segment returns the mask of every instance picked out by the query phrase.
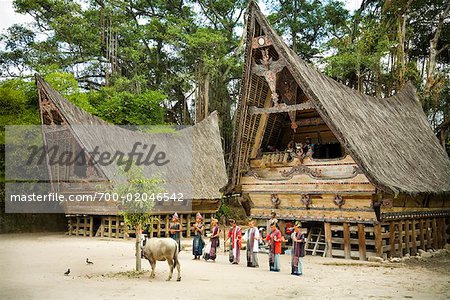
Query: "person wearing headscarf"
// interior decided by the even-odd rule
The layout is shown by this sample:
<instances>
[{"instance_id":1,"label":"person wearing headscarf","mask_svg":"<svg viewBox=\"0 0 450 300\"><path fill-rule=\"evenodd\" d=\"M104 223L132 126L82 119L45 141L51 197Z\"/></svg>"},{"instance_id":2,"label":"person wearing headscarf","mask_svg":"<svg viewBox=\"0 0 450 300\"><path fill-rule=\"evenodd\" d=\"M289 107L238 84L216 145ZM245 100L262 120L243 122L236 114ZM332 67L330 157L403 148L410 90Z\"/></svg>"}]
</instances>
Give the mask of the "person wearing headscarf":
<instances>
[{"instance_id":1,"label":"person wearing headscarf","mask_svg":"<svg viewBox=\"0 0 450 300\"><path fill-rule=\"evenodd\" d=\"M248 222L249 227L244 235L244 240L246 240L247 246L247 251L246 249L247 257L247 267L259 267L258 261L257 254L259 251L259 240L261 239L260 234L258 228L254 227L255 223L254 220L249 220L249 224Z\"/></svg>"},{"instance_id":2,"label":"person wearing headscarf","mask_svg":"<svg viewBox=\"0 0 450 300\"><path fill-rule=\"evenodd\" d=\"M206 252L204 257L206 261L210 259L215 262L217 249L219 246L219 236L220 230L218 224L218 220L213 218L211 221L211 233L210 240L211 246L208 254Z\"/></svg>"},{"instance_id":3,"label":"person wearing headscarf","mask_svg":"<svg viewBox=\"0 0 450 300\"><path fill-rule=\"evenodd\" d=\"M302 275L302 259L305 255L305 237L301 229L301 224L298 220L294 226L294 231L291 236L293 245L292 254L291 252L292 257L291 264L291 275L295 275L297 276Z\"/></svg>"},{"instance_id":4,"label":"person wearing headscarf","mask_svg":"<svg viewBox=\"0 0 450 300\"><path fill-rule=\"evenodd\" d=\"M170 237L175 240L178 244L178 251L181 251L181 245L180 240L181 242L182 229L183 231L182 226L179 222L179 217L176 211L172 217L172 222L170 226Z\"/></svg>"},{"instance_id":5,"label":"person wearing headscarf","mask_svg":"<svg viewBox=\"0 0 450 300\"><path fill-rule=\"evenodd\" d=\"M280 263L281 245L283 240L282 237L280 230L277 229L276 223L272 223L270 229L271 227L271 232L267 235L266 240L270 243L269 262L270 271L279 272L280 270Z\"/></svg>"},{"instance_id":6,"label":"person wearing headscarf","mask_svg":"<svg viewBox=\"0 0 450 300\"><path fill-rule=\"evenodd\" d=\"M203 219L202 215L198 212L196 215L196 221L193 226L194 233L193 246L193 250L194 260L198 259L202 256L203 244L203 239L202 237L204 229L204 224L203 226L202 219Z\"/></svg>"},{"instance_id":7,"label":"person wearing headscarf","mask_svg":"<svg viewBox=\"0 0 450 300\"><path fill-rule=\"evenodd\" d=\"M228 237L226 241L225 242L231 239L230 248L229 261L233 264L238 264L240 261L240 253L242 234L241 228L237 225L235 220L231 219L229 220L231 227L228 233Z\"/></svg>"}]
</instances>

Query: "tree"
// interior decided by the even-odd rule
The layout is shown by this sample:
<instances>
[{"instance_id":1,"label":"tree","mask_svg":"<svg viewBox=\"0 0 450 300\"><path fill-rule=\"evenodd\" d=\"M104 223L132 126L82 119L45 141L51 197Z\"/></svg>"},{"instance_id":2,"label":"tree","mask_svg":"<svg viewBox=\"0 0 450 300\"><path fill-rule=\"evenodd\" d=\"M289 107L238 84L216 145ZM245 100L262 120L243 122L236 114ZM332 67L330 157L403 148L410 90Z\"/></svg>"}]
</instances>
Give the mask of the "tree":
<instances>
[{"instance_id":1,"label":"tree","mask_svg":"<svg viewBox=\"0 0 450 300\"><path fill-rule=\"evenodd\" d=\"M128 171L120 170L120 174L126 178L126 182L116 183L113 188L112 192L117 193L122 201L120 207L125 223L135 229L136 234L135 245L136 267L136 271L141 271L141 249L140 245L142 228L147 224L152 225L155 220L160 221L152 217L151 212L154 206L154 202L152 202L150 198L145 201L141 197L138 202L135 195L156 195L164 191L161 187L163 180L157 177L146 178L143 174L142 169L134 165Z\"/></svg>"},{"instance_id":2,"label":"tree","mask_svg":"<svg viewBox=\"0 0 450 300\"><path fill-rule=\"evenodd\" d=\"M323 52L323 46L331 36L338 38L342 35L342 30L348 19L348 11L344 9L342 2L337 1L297 0L292 1L280 0L275 0L271 1L267 1L272 12L269 16L270 21L281 35L285 35L289 40L291 44L291 48L303 58L309 60Z\"/></svg>"}]
</instances>

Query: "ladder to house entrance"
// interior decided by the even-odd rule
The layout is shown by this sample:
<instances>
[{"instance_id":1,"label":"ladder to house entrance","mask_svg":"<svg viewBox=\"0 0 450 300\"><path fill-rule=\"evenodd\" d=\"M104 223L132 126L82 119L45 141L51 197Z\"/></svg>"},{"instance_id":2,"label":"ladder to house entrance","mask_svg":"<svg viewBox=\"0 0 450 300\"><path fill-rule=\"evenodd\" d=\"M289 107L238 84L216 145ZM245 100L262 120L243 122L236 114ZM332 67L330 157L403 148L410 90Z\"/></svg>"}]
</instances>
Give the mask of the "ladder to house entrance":
<instances>
[{"instance_id":1,"label":"ladder to house entrance","mask_svg":"<svg viewBox=\"0 0 450 300\"><path fill-rule=\"evenodd\" d=\"M324 258L326 255L326 245L324 233L323 229L320 227L311 227L308 231L305 247L306 254L315 255L322 255Z\"/></svg>"}]
</instances>

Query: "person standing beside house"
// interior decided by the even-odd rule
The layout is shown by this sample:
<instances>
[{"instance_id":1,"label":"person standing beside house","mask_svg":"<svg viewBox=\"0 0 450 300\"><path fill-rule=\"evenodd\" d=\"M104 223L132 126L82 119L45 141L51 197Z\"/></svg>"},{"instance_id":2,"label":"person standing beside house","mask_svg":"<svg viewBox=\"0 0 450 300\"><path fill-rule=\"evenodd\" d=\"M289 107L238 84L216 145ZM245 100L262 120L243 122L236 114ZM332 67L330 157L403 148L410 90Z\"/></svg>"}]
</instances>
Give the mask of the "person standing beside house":
<instances>
[{"instance_id":1,"label":"person standing beside house","mask_svg":"<svg viewBox=\"0 0 450 300\"><path fill-rule=\"evenodd\" d=\"M254 227L255 223L252 219L248 222L249 227L248 229L244 235L244 239L246 240L247 250L246 249L247 257L247 267L259 267L257 256L257 254L259 251L259 240L261 239L260 234L258 228Z\"/></svg>"},{"instance_id":2,"label":"person standing beside house","mask_svg":"<svg viewBox=\"0 0 450 300\"><path fill-rule=\"evenodd\" d=\"M242 234L241 228L237 225L235 220L234 219L230 219L229 223L230 221L231 228L229 229L227 241L231 238L230 248L229 261L233 264L238 264L240 261L240 253Z\"/></svg>"},{"instance_id":3,"label":"person standing beside house","mask_svg":"<svg viewBox=\"0 0 450 300\"><path fill-rule=\"evenodd\" d=\"M271 212L271 218L268 220L266 228L268 228L269 229L272 224L276 224L275 225L278 229L278 219L276 217L276 213L273 209Z\"/></svg>"},{"instance_id":4,"label":"person standing beside house","mask_svg":"<svg viewBox=\"0 0 450 300\"><path fill-rule=\"evenodd\" d=\"M202 237L204 229L204 226L202 222L202 215L198 212L196 215L196 221L193 226L194 232L193 246L193 250L194 260L200 259L202 255L203 245L203 239Z\"/></svg>"},{"instance_id":5,"label":"person standing beside house","mask_svg":"<svg viewBox=\"0 0 450 300\"><path fill-rule=\"evenodd\" d=\"M178 250L180 253L181 249L181 241L182 227L180 223L179 222L179 217L176 211L172 217L172 222L170 226L170 237L175 240L178 244Z\"/></svg>"},{"instance_id":6,"label":"person standing beside house","mask_svg":"<svg viewBox=\"0 0 450 300\"><path fill-rule=\"evenodd\" d=\"M219 246L220 242L219 238L220 230L218 224L218 220L213 218L211 221L212 230L210 238L210 242L211 246L209 252L204 255L205 260L209 260L210 259L214 262L215 262L217 249Z\"/></svg>"},{"instance_id":7,"label":"person standing beside house","mask_svg":"<svg viewBox=\"0 0 450 300\"><path fill-rule=\"evenodd\" d=\"M302 275L302 259L305 255L305 237L301 229L301 225L300 221L297 221L294 226L294 231L291 236L293 245L292 251L291 256L292 254L291 267L291 275L298 275L296 276Z\"/></svg>"},{"instance_id":8,"label":"person standing beside house","mask_svg":"<svg viewBox=\"0 0 450 300\"><path fill-rule=\"evenodd\" d=\"M269 263L270 271L279 272L280 270L280 258L281 250L282 236L280 230L278 230L274 222L271 226L271 231L269 235L267 235L266 240L269 241L270 246L269 259Z\"/></svg>"}]
</instances>

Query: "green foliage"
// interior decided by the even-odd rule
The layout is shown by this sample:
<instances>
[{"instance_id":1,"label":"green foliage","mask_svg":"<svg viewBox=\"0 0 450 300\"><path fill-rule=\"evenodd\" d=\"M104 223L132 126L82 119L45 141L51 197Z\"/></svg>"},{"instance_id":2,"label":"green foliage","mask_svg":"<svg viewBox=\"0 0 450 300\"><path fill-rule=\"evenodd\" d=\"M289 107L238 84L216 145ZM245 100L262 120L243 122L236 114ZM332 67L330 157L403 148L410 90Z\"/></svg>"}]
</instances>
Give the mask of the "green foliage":
<instances>
[{"instance_id":1,"label":"green foliage","mask_svg":"<svg viewBox=\"0 0 450 300\"><path fill-rule=\"evenodd\" d=\"M224 216L227 218L229 218L231 216L232 212L231 207L230 209L229 204L227 204L225 199L223 199L221 200L221 204L219 208L219 209L216 214L216 217L219 218L223 216Z\"/></svg>"},{"instance_id":2,"label":"green foliage","mask_svg":"<svg viewBox=\"0 0 450 300\"><path fill-rule=\"evenodd\" d=\"M126 178L126 182L122 183L116 183L113 188L112 192L118 194L123 199L120 208L125 221L129 225L135 228L142 227L151 221L151 212L155 204L149 199L146 201L135 201L134 199L128 198L131 201L127 201L127 195L141 195L146 194L148 195L155 194L155 195L164 191L161 186L164 182L161 178L155 177L148 178L144 176L142 169L134 165L126 172L122 168L119 173Z\"/></svg>"},{"instance_id":3,"label":"green foliage","mask_svg":"<svg viewBox=\"0 0 450 300\"><path fill-rule=\"evenodd\" d=\"M294 51L298 53L304 59L309 60L320 53L324 50L323 46L331 35L338 38L342 35L342 30L345 30L346 23L348 19L348 12L340 1L326 1L306 0L284 1L273 0L268 2L272 12L268 18L280 34L288 38Z\"/></svg>"},{"instance_id":4,"label":"green foliage","mask_svg":"<svg viewBox=\"0 0 450 300\"><path fill-rule=\"evenodd\" d=\"M37 95L34 84L24 79L13 79L0 82L0 119L1 131L0 142L2 146L4 143L4 125L36 125L40 124L39 114L37 104Z\"/></svg>"}]
</instances>

